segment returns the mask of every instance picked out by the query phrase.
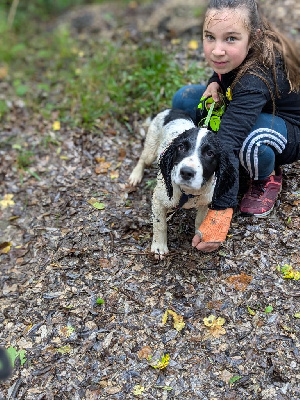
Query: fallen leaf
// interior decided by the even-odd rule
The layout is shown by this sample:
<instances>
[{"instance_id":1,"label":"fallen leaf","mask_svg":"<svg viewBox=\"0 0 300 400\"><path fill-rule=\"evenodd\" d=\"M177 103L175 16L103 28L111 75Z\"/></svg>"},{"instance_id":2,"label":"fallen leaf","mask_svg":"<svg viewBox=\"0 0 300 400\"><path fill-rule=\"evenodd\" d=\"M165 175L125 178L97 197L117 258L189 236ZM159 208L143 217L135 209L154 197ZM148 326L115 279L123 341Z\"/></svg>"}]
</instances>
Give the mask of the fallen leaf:
<instances>
[{"instance_id":1,"label":"fallen leaf","mask_svg":"<svg viewBox=\"0 0 300 400\"><path fill-rule=\"evenodd\" d=\"M108 394L112 394L112 395L120 392L121 391L121 387L117 386L113 387L112 387L108 389L106 389L106 391Z\"/></svg>"},{"instance_id":2,"label":"fallen leaf","mask_svg":"<svg viewBox=\"0 0 300 400\"><path fill-rule=\"evenodd\" d=\"M169 354L166 354L162 356L161 360L158 359L155 364L150 363L151 366L156 369L162 369L166 368L169 363Z\"/></svg>"},{"instance_id":3,"label":"fallen leaf","mask_svg":"<svg viewBox=\"0 0 300 400\"><path fill-rule=\"evenodd\" d=\"M285 264L285 265L281 267L279 266L276 268L283 274L283 278L285 279L289 279L298 280L300 279L300 271L295 270L291 265Z\"/></svg>"},{"instance_id":4,"label":"fallen leaf","mask_svg":"<svg viewBox=\"0 0 300 400\"><path fill-rule=\"evenodd\" d=\"M115 179L119 178L119 171L111 171L110 176L111 179Z\"/></svg>"},{"instance_id":5,"label":"fallen leaf","mask_svg":"<svg viewBox=\"0 0 300 400\"><path fill-rule=\"evenodd\" d=\"M300 318L300 313L295 313L294 316L296 318Z\"/></svg>"},{"instance_id":6,"label":"fallen leaf","mask_svg":"<svg viewBox=\"0 0 300 400\"><path fill-rule=\"evenodd\" d=\"M69 338L71 335L75 330L75 328L70 325L68 325L60 329L60 331L59 331L61 336L63 336L67 338Z\"/></svg>"},{"instance_id":7,"label":"fallen leaf","mask_svg":"<svg viewBox=\"0 0 300 400\"><path fill-rule=\"evenodd\" d=\"M220 310L223 303L222 301L216 300L214 301L209 301L207 304L208 309L212 310L212 309L216 310Z\"/></svg>"},{"instance_id":8,"label":"fallen leaf","mask_svg":"<svg viewBox=\"0 0 300 400\"><path fill-rule=\"evenodd\" d=\"M249 313L249 314L253 316L256 315L255 311L254 311L248 306L247 305L247 309Z\"/></svg>"},{"instance_id":9,"label":"fallen leaf","mask_svg":"<svg viewBox=\"0 0 300 400\"><path fill-rule=\"evenodd\" d=\"M199 46L198 41L194 40L191 40L188 44L188 48L192 50L197 50Z\"/></svg>"},{"instance_id":10,"label":"fallen leaf","mask_svg":"<svg viewBox=\"0 0 300 400\"><path fill-rule=\"evenodd\" d=\"M168 316L168 311L167 309L163 315L162 319L162 323L163 325L166 324Z\"/></svg>"},{"instance_id":11,"label":"fallen leaf","mask_svg":"<svg viewBox=\"0 0 300 400\"><path fill-rule=\"evenodd\" d=\"M104 259L100 259L100 267L103 268L109 268L110 266L110 260L108 259L102 258Z\"/></svg>"},{"instance_id":12,"label":"fallen leaf","mask_svg":"<svg viewBox=\"0 0 300 400\"><path fill-rule=\"evenodd\" d=\"M142 393L145 389L144 387L140 385L135 385L137 386L134 386L132 393L137 396L142 394Z\"/></svg>"},{"instance_id":13,"label":"fallen leaf","mask_svg":"<svg viewBox=\"0 0 300 400\"><path fill-rule=\"evenodd\" d=\"M109 168L111 167L111 163L110 162L106 162L104 161L100 163L95 167L95 173L98 174L105 174L107 173Z\"/></svg>"},{"instance_id":14,"label":"fallen leaf","mask_svg":"<svg viewBox=\"0 0 300 400\"><path fill-rule=\"evenodd\" d=\"M12 194L8 194L4 195L4 196L3 200L0 201L1 208L6 208L10 206L12 206L16 203L11 199L15 196Z\"/></svg>"},{"instance_id":15,"label":"fallen leaf","mask_svg":"<svg viewBox=\"0 0 300 400\"><path fill-rule=\"evenodd\" d=\"M182 41L182 40L178 38L175 38L171 40L171 42L173 45L177 45L181 43Z\"/></svg>"},{"instance_id":16,"label":"fallen leaf","mask_svg":"<svg viewBox=\"0 0 300 400\"><path fill-rule=\"evenodd\" d=\"M271 313L273 311L273 307L270 305L266 307L264 312L267 313Z\"/></svg>"},{"instance_id":17,"label":"fallen leaf","mask_svg":"<svg viewBox=\"0 0 300 400\"><path fill-rule=\"evenodd\" d=\"M242 273L238 275L234 275L227 278L226 281L229 285L234 286L235 289L237 290L244 291L250 283L252 280L252 276L248 275L243 272Z\"/></svg>"},{"instance_id":18,"label":"fallen leaf","mask_svg":"<svg viewBox=\"0 0 300 400\"><path fill-rule=\"evenodd\" d=\"M58 352L61 354L67 354L71 352L72 350L71 346L70 345L66 345L64 346L63 346L57 349L57 353Z\"/></svg>"},{"instance_id":19,"label":"fallen leaf","mask_svg":"<svg viewBox=\"0 0 300 400\"><path fill-rule=\"evenodd\" d=\"M105 161L105 157L97 156L95 156L94 159L97 163L101 163Z\"/></svg>"},{"instance_id":20,"label":"fallen leaf","mask_svg":"<svg viewBox=\"0 0 300 400\"><path fill-rule=\"evenodd\" d=\"M126 150L125 148L121 148L120 150L119 148L119 155L118 159L121 160L123 160L126 156Z\"/></svg>"},{"instance_id":21,"label":"fallen leaf","mask_svg":"<svg viewBox=\"0 0 300 400\"><path fill-rule=\"evenodd\" d=\"M237 375L232 377L231 377L229 381L229 385L232 386L232 384L236 382L241 379L241 376Z\"/></svg>"},{"instance_id":22,"label":"fallen leaf","mask_svg":"<svg viewBox=\"0 0 300 400\"><path fill-rule=\"evenodd\" d=\"M101 210L105 209L105 207L104 203L101 203L96 200L98 199L92 198L86 201L93 206L95 208Z\"/></svg>"},{"instance_id":23,"label":"fallen leaf","mask_svg":"<svg viewBox=\"0 0 300 400\"><path fill-rule=\"evenodd\" d=\"M225 319L220 317L216 318L214 315L210 315L209 317L203 319L204 325L209 328L209 336L214 336L212 337L218 338L226 333L226 330L221 326L225 324Z\"/></svg>"},{"instance_id":24,"label":"fallen leaf","mask_svg":"<svg viewBox=\"0 0 300 400\"><path fill-rule=\"evenodd\" d=\"M4 242L0 244L0 254L6 254L10 251L12 244L11 242Z\"/></svg>"},{"instance_id":25,"label":"fallen leaf","mask_svg":"<svg viewBox=\"0 0 300 400\"><path fill-rule=\"evenodd\" d=\"M52 126L52 129L55 131L57 131L61 129L60 121L55 121Z\"/></svg>"},{"instance_id":26,"label":"fallen leaf","mask_svg":"<svg viewBox=\"0 0 300 400\"><path fill-rule=\"evenodd\" d=\"M141 348L137 354L139 359L146 359L148 360L152 353L153 353L151 347L149 346L143 346L145 347Z\"/></svg>"},{"instance_id":27,"label":"fallen leaf","mask_svg":"<svg viewBox=\"0 0 300 400\"><path fill-rule=\"evenodd\" d=\"M170 310L168 310L168 313L173 317L174 327L177 331L181 331L184 328L185 324L183 321L183 317L181 315L177 315L174 311Z\"/></svg>"}]
</instances>

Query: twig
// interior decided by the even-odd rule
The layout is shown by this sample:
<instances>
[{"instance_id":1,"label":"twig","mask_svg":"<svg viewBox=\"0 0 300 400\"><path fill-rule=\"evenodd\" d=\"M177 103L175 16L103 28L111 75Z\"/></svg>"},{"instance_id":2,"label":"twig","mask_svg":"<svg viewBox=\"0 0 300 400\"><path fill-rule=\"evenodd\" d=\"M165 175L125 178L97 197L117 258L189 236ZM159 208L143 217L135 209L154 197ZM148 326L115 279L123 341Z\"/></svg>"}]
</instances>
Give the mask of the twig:
<instances>
[{"instance_id":1,"label":"twig","mask_svg":"<svg viewBox=\"0 0 300 400\"><path fill-rule=\"evenodd\" d=\"M8 16L8 26L10 30L12 26L14 21L17 9L19 2L19 0L13 0L13 1L10 8Z\"/></svg>"},{"instance_id":2,"label":"twig","mask_svg":"<svg viewBox=\"0 0 300 400\"><path fill-rule=\"evenodd\" d=\"M19 378L16 382L14 386L13 390L9 398L9 399L14 400L15 400L18 398L16 397L20 388L23 383L23 382L22 378Z\"/></svg>"}]
</instances>

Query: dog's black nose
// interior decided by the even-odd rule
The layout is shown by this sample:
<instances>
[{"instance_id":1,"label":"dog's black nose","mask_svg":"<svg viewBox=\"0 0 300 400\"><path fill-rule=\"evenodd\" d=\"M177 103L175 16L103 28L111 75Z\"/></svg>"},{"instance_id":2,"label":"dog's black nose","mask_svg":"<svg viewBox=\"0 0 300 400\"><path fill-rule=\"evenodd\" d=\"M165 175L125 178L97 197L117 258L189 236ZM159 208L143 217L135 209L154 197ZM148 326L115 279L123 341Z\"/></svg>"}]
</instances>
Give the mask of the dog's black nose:
<instances>
[{"instance_id":1,"label":"dog's black nose","mask_svg":"<svg viewBox=\"0 0 300 400\"><path fill-rule=\"evenodd\" d=\"M195 176L195 170L193 168L189 167L182 167L180 171L180 173L181 177L185 180L189 180Z\"/></svg>"}]
</instances>

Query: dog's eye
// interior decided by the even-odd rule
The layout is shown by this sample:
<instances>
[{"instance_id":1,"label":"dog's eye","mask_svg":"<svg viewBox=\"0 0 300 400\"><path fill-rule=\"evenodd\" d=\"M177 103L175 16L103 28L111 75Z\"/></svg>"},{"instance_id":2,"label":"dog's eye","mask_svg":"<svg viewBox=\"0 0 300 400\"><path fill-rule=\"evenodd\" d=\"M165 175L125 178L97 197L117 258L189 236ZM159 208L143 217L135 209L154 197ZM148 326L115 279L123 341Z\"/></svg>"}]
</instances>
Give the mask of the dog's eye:
<instances>
[{"instance_id":1,"label":"dog's eye","mask_svg":"<svg viewBox=\"0 0 300 400\"><path fill-rule=\"evenodd\" d=\"M215 155L215 153L211 150L207 150L206 155L209 157L214 157Z\"/></svg>"},{"instance_id":2,"label":"dog's eye","mask_svg":"<svg viewBox=\"0 0 300 400\"><path fill-rule=\"evenodd\" d=\"M183 144L179 144L177 148L179 152L184 152L185 150L185 145Z\"/></svg>"}]
</instances>

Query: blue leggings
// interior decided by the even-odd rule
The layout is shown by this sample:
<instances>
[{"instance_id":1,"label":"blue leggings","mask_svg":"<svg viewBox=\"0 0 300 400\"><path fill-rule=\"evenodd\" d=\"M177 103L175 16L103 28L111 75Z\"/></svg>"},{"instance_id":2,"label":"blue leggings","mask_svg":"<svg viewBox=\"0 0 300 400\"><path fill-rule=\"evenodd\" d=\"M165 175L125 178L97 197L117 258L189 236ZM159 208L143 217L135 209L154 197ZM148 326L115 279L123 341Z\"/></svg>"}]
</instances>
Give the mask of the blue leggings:
<instances>
[{"instance_id":1,"label":"blue leggings","mask_svg":"<svg viewBox=\"0 0 300 400\"><path fill-rule=\"evenodd\" d=\"M276 155L281 154L285 148L287 141L287 129L284 120L271 114L261 113L244 142L240 151L239 158L242 165L248 172L253 179L260 180L267 178L275 168L275 159ZM172 107L186 111L195 121L196 115L196 110L200 100L207 86L199 85L189 85L183 87L176 92L173 98Z\"/></svg>"}]
</instances>

